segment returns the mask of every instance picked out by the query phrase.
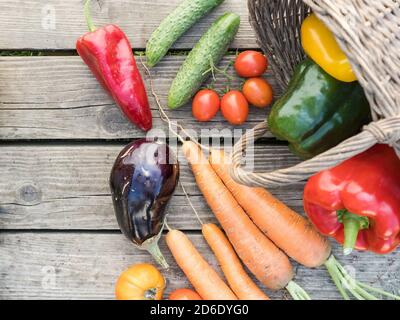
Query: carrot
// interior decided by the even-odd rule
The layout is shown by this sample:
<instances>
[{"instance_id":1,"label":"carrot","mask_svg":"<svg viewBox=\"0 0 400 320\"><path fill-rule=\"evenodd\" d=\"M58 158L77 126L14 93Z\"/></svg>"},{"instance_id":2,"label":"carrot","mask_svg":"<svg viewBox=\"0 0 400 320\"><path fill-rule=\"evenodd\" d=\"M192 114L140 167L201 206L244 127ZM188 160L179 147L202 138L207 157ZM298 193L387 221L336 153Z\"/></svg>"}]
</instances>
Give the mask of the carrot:
<instances>
[{"instance_id":1,"label":"carrot","mask_svg":"<svg viewBox=\"0 0 400 320\"><path fill-rule=\"evenodd\" d=\"M186 236L185 234L177 230L171 230L166 237L166 242L176 261L199 295L205 300L237 300L237 298L230 288L224 282L213 268L208 264Z\"/></svg>"},{"instance_id":2,"label":"carrot","mask_svg":"<svg viewBox=\"0 0 400 320\"><path fill-rule=\"evenodd\" d=\"M229 285L240 300L269 300L268 296L263 293L248 275L242 266L241 262L229 241L219 227L214 224L204 224L202 227L202 233L215 255L219 263Z\"/></svg>"},{"instance_id":3,"label":"carrot","mask_svg":"<svg viewBox=\"0 0 400 320\"><path fill-rule=\"evenodd\" d=\"M190 164L198 186L202 192L208 204L214 213L228 237L238 255L251 272L256 276L258 280L270 289L277 290L286 287L293 277L293 269L286 255L279 249L258 229L239 205L235 199L214 171L206 157L195 143L188 141L183 144L183 151L187 160Z\"/></svg>"},{"instance_id":4,"label":"carrot","mask_svg":"<svg viewBox=\"0 0 400 320\"><path fill-rule=\"evenodd\" d=\"M240 205L247 213L256 225L280 248L289 256L301 264L308 267L317 267L323 265L327 260L331 252L331 246L327 239L318 233L310 223L309 221L289 208L263 188L253 188L238 184L231 177L229 171L229 158L225 156L223 151L213 149L209 160L213 168Z\"/></svg>"}]
</instances>

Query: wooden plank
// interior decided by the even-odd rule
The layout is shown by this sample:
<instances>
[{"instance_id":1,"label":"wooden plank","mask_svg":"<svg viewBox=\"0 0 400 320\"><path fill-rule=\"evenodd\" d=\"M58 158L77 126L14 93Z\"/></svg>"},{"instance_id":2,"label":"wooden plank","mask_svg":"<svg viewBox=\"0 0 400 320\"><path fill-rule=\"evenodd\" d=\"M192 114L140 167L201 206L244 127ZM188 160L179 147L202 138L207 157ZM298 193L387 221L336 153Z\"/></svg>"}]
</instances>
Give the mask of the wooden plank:
<instances>
[{"instance_id":1,"label":"wooden plank","mask_svg":"<svg viewBox=\"0 0 400 320\"><path fill-rule=\"evenodd\" d=\"M8 140L23 139L116 139L121 138L144 137L144 133L128 122L91 74L79 57L71 56L67 57L0 57L0 139ZM155 90L164 104L172 81L185 56L169 56L152 71L154 79ZM182 121L187 129L192 129L199 133L203 130L212 128L218 130L231 127L219 114L211 123L198 123L191 114L191 106L187 105L177 110L167 112L173 120ZM267 117L268 110L255 108L251 108L249 119L243 126L235 127L235 129L249 129ZM167 126L161 119L154 99L148 91L154 119L154 124L153 128L167 131ZM266 77L273 87L276 94L280 94L272 73L267 72ZM227 80L218 74L217 83L217 89L223 89L227 84ZM224 59L221 66L226 66L235 56L229 56ZM232 87L240 87L241 80L237 78L232 83ZM149 79L145 77L149 89ZM235 74L231 67L230 74Z\"/></svg>"},{"instance_id":2,"label":"wooden plank","mask_svg":"<svg viewBox=\"0 0 400 320\"><path fill-rule=\"evenodd\" d=\"M130 265L143 262L154 263L148 254L134 248L121 234L41 233L0 233L0 255L2 259L0 266L0 299L114 299L114 284L119 274ZM400 283L400 265L399 252L384 256L377 256L370 253L356 253L349 257L340 257L340 261L350 270L358 269L353 274L361 281L391 291L398 290ZM296 265L296 282L306 289L314 299L340 299L338 292L323 267L312 270ZM162 239L159 244L171 268L163 273L168 281L166 295L174 289L190 286L185 277L173 260ZM220 271L215 260L201 235L197 234L188 235L199 250L211 265ZM264 289L272 299L287 299L287 293L283 290L276 292L268 291ZM339 252L335 249L335 253L339 256Z\"/></svg>"},{"instance_id":3,"label":"wooden plank","mask_svg":"<svg viewBox=\"0 0 400 320\"><path fill-rule=\"evenodd\" d=\"M4 31L0 36L0 49L56 49L75 49L76 40L83 34L87 32L87 27L83 16L83 0L48 0L44 2L32 0L21 0L17 1L0 1L0 29ZM152 32L167 15L179 4L181 0L104 0L100 1L93 1L92 13L95 24L100 26L112 23L120 26L128 36L134 48L144 48ZM257 47L253 32L248 21L247 2L242 0L229 0L201 21L176 43L175 48L192 48L200 37L216 18L225 12L230 11L240 14L242 19L240 30L235 41L232 45L233 48L252 48Z\"/></svg>"},{"instance_id":4,"label":"wooden plank","mask_svg":"<svg viewBox=\"0 0 400 320\"><path fill-rule=\"evenodd\" d=\"M2 146L0 156L0 166L2 170L0 177L0 229L117 229L111 199L108 182L110 172L115 159L123 147L123 144L111 145L61 145L26 145ZM257 146L255 153L255 170L272 170L282 166L291 166L299 161L288 150L286 146ZM186 230L199 229L199 225L179 185L168 209L169 215L169 222L172 226ZM216 222L196 185L192 174L180 150L179 159L181 166L181 179L202 219L207 222ZM273 193L299 212L302 212L302 184L272 190Z\"/></svg>"}]
</instances>

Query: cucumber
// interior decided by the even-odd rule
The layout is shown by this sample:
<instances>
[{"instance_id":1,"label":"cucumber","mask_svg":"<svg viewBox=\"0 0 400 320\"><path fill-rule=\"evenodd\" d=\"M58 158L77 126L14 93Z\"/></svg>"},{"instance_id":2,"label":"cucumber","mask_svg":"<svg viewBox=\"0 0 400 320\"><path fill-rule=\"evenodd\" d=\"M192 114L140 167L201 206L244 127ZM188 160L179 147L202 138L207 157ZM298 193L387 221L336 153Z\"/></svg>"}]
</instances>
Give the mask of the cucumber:
<instances>
[{"instance_id":1,"label":"cucumber","mask_svg":"<svg viewBox=\"0 0 400 320\"><path fill-rule=\"evenodd\" d=\"M231 13L226 13L217 19L201 38L190 53L179 70L171 86L168 97L168 108L173 109L181 107L189 101L199 89L204 81L209 77L210 73L207 73L211 66L211 60L215 66L218 64L225 54L238 31L240 23L240 18L237 14Z\"/></svg>"},{"instance_id":2,"label":"cucumber","mask_svg":"<svg viewBox=\"0 0 400 320\"><path fill-rule=\"evenodd\" d=\"M147 63L149 67L153 67L163 58L174 43L199 20L214 8L220 5L225 0L184 0L169 16L165 18L151 36L147 44L146 51Z\"/></svg>"}]
</instances>

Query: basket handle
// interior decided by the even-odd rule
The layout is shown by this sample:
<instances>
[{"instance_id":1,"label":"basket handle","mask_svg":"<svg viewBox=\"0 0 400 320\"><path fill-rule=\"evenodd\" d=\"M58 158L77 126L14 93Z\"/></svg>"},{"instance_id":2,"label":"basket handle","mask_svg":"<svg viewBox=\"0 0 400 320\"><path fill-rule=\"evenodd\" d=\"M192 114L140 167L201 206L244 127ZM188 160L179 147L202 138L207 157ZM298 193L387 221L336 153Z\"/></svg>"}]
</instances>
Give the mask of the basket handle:
<instances>
[{"instance_id":1,"label":"basket handle","mask_svg":"<svg viewBox=\"0 0 400 320\"><path fill-rule=\"evenodd\" d=\"M288 168L279 169L275 171L258 173L247 171L241 167L242 158L247 146L265 134L268 130L268 126L266 120L244 134L239 141L235 144L231 157L232 165L230 171L232 178L239 183L253 187L276 187L291 184L305 180L314 174L332 167L350 158L367 150L377 143L383 143L391 145L396 151L400 158L400 115L394 117L383 119L365 126L362 132L344 141L335 147L311 159Z\"/></svg>"}]
</instances>

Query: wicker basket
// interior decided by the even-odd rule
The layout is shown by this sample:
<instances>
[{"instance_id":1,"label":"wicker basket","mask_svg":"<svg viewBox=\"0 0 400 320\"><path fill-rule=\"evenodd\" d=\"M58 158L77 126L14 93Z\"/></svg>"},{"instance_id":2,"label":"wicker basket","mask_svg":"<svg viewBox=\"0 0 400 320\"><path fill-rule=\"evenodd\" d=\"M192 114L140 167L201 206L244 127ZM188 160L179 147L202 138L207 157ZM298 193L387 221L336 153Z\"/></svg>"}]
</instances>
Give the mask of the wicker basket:
<instances>
[{"instance_id":1,"label":"wicker basket","mask_svg":"<svg viewBox=\"0 0 400 320\"><path fill-rule=\"evenodd\" d=\"M331 29L352 64L353 69L369 100L374 121L363 129L361 133L345 141L328 151L293 167L281 169L271 172L256 173L244 170L240 165L246 147L265 134L268 129L266 121L262 122L243 136L235 146L232 155L231 176L240 183L250 186L272 187L284 185L304 180L315 173L333 166L368 149L377 143L383 143L391 145L400 157L400 0L248 0L250 19L257 36L259 45L271 60L271 64L280 86L285 89L296 65L304 58L299 36L301 23L311 10Z\"/></svg>"}]
</instances>

